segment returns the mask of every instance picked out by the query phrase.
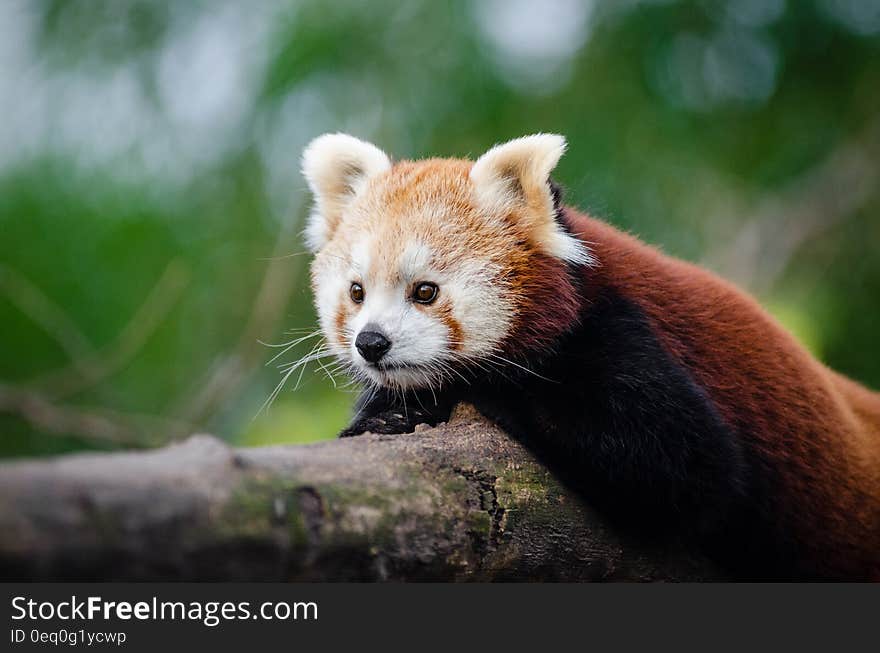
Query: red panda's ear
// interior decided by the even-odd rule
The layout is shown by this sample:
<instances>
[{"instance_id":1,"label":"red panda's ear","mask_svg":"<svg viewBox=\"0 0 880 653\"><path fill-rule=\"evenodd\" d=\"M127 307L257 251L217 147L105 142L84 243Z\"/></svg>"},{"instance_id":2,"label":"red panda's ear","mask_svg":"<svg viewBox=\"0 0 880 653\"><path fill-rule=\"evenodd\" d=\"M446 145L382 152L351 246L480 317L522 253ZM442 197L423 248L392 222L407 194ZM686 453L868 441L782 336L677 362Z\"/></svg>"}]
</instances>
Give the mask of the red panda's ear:
<instances>
[{"instance_id":1,"label":"red panda's ear","mask_svg":"<svg viewBox=\"0 0 880 653\"><path fill-rule=\"evenodd\" d=\"M315 198L315 206L309 218L305 233L307 244L313 251L317 251L327 243L340 223L344 210L363 189L369 179L391 168L391 162L385 153L373 145L346 134L326 134L313 139L302 153L302 171Z\"/></svg>"},{"instance_id":2,"label":"red panda's ear","mask_svg":"<svg viewBox=\"0 0 880 653\"><path fill-rule=\"evenodd\" d=\"M582 242L565 231L556 219L554 203L549 177L567 147L563 136L552 134L537 134L516 139L492 148L475 162L470 172L470 178L475 186L479 201L488 211L505 215L514 215L523 222L534 239L548 253L564 260L580 263L591 262L590 252Z\"/></svg>"}]
</instances>

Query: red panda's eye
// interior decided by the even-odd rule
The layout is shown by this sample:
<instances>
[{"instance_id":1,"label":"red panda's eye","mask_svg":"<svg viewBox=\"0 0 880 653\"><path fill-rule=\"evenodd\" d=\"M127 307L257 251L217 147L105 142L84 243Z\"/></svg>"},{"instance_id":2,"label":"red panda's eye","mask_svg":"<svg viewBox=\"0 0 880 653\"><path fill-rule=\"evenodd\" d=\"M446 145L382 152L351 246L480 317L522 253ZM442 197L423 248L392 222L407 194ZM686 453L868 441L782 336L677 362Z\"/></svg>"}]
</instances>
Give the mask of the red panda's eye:
<instances>
[{"instance_id":1,"label":"red panda's eye","mask_svg":"<svg viewBox=\"0 0 880 653\"><path fill-rule=\"evenodd\" d=\"M435 300L438 293L438 288L434 283L424 282L416 285L412 296L414 301L425 304L429 304Z\"/></svg>"},{"instance_id":2,"label":"red panda's eye","mask_svg":"<svg viewBox=\"0 0 880 653\"><path fill-rule=\"evenodd\" d=\"M359 284L355 282L351 284L350 291L350 297L355 303L359 303L363 302L364 298L364 291L363 287Z\"/></svg>"}]
</instances>

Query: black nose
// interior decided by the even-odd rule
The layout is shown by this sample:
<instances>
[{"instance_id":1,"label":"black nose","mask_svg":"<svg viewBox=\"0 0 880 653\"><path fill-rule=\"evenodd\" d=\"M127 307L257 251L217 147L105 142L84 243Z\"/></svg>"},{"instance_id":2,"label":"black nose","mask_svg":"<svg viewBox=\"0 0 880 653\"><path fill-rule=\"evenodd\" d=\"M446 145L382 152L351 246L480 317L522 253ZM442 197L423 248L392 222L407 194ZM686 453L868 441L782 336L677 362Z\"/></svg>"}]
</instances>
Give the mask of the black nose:
<instances>
[{"instance_id":1,"label":"black nose","mask_svg":"<svg viewBox=\"0 0 880 653\"><path fill-rule=\"evenodd\" d=\"M379 361L391 347L391 343L382 333L372 330L360 332L356 338L355 345L362 357L369 362L374 363Z\"/></svg>"}]
</instances>

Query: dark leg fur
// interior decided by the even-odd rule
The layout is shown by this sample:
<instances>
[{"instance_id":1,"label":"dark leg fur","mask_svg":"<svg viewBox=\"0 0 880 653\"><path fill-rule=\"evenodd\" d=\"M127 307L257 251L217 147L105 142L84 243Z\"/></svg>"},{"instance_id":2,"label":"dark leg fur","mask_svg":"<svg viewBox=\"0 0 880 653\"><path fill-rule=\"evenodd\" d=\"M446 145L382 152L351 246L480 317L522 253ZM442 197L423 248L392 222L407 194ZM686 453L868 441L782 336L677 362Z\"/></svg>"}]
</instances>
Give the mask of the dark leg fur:
<instances>
[{"instance_id":1,"label":"dark leg fur","mask_svg":"<svg viewBox=\"0 0 880 653\"><path fill-rule=\"evenodd\" d=\"M532 449L555 470L562 479L588 496L591 502L630 527L645 531L710 534L729 524L747 490L744 456L735 438L710 401L685 370L666 353L640 309L623 298L609 293L594 302L580 327L570 335L553 358L530 366L550 382L522 372L518 387L503 388L489 384L474 400L478 409Z\"/></svg>"},{"instance_id":2,"label":"dark leg fur","mask_svg":"<svg viewBox=\"0 0 880 653\"><path fill-rule=\"evenodd\" d=\"M446 420L457 396L467 400L541 457L560 477L624 527L657 534L695 535L704 540L733 527L747 491L746 465L739 444L704 392L664 349L639 308L619 295L607 292L591 304L580 326L566 337L555 355L526 363L545 380L517 369L505 369L505 378L486 378L483 383L447 392L436 407L423 397L407 396L407 411L403 411L399 396L383 391L361 406L355 421L342 435L350 435L367 430L378 432L410 432L419 421L431 424Z\"/></svg>"},{"instance_id":3,"label":"dark leg fur","mask_svg":"<svg viewBox=\"0 0 880 653\"><path fill-rule=\"evenodd\" d=\"M448 419L455 402L450 395L435 396L429 392L394 392L382 388L365 391L360 397L355 408L355 415L350 425L340 433L340 437L347 437L359 435L365 432L380 433L409 433L414 431L416 426L423 423L433 426Z\"/></svg>"}]
</instances>

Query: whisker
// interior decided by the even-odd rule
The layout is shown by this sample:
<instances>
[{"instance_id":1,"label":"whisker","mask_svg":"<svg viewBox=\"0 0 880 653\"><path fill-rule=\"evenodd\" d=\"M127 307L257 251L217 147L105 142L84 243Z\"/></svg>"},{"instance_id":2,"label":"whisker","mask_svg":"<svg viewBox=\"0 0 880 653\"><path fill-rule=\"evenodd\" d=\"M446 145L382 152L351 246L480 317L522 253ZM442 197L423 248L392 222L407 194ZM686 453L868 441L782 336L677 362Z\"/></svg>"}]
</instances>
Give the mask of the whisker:
<instances>
[{"instance_id":1,"label":"whisker","mask_svg":"<svg viewBox=\"0 0 880 653\"><path fill-rule=\"evenodd\" d=\"M338 386L336 380L331 372L326 366L320 358L316 360L319 366L329 379L333 385L335 390Z\"/></svg>"},{"instance_id":2,"label":"whisker","mask_svg":"<svg viewBox=\"0 0 880 653\"><path fill-rule=\"evenodd\" d=\"M438 400L433 388L434 382L437 378L432 378L427 371L423 372L423 377L425 378L426 384L432 395L435 408L438 404Z\"/></svg>"},{"instance_id":3,"label":"whisker","mask_svg":"<svg viewBox=\"0 0 880 653\"><path fill-rule=\"evenodd\" d=\"M331 352L327 351L317 351L319 352L310 353L295 361L281 363L276 366L278 369L285 370L291 367L298 367L303 364L316 360L329 357L335 355Z\"/></svg>"},{"instance_id":4,"label":"whisker","mask_svg":"<svg viewBox=\"0 0 880 653\"><path fill-rule=\"evenodd\" d=\"M313 330L307 335L285 343L268 343L258 339L257 342L262 345L272 348L285 347L296 344L303 341L307 339L321 334L321 330ZM293 334L296 332L291 330L287 332Z\"/></svg>"},{"instance_id":5,"label":"whisker","mask_svg":"<svg viewBox=\"0 0 880 653\"><path fill-rule=\"evenodd\" d=\"M511 360L494 353L490 353L486 355L507 364L509 364L535 376L540 379L553 383L558 383L558 382L543 376L532 370Z\"/></svg>"},{"instance_id":6,"label":"whisker","mask_svg":"<svg viewBox=\"0 0 880 653\"><path fill-rule=\"evenodd\" d=\"M262 261L273 261L286 259L310 254L313 252L307 251L301 251L288 254L268 257L260 257L255 260Z\"/></svg>"},{"instance_id":7,"label":"whisker","mask_svg":"<svg viewBox=\"0 0 880 653\"><path fill-rule=\"evenodd\" d=\"M293 370L292 368L291 370L284 374L282 378L254 416L252 420L256 419L264 410L268 411L274 401L286 383Z\"/></svg>"},{"instance_id":8,"label":"whisker","mask_svg":"<svg viewBox=\"0 0 880 653\"><path fill-rule=\"evenodd\" d=\"M265 365L269 365L292 349L297 345L316 336L320 335L320 331L316 331L316 332L296 339L287 343L279 344L269 344L261 341L257 341L265 346L275 348L279 347L283 348L280 352L267 361Z\"/></svg>"}]
</instances>

